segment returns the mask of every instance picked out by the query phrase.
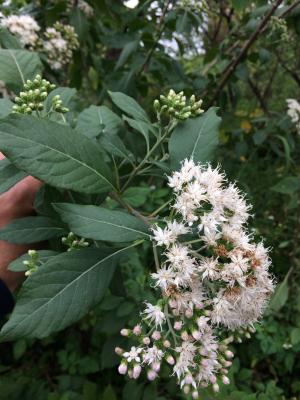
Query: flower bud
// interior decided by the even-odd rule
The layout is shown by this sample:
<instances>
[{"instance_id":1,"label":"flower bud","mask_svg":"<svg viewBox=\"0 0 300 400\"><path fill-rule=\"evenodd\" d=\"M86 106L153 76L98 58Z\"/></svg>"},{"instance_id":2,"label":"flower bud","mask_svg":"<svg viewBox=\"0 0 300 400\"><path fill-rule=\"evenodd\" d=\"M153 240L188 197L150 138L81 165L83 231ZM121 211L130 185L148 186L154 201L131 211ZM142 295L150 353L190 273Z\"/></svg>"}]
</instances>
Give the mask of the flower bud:
<instances>
[{"instance_id":1,"label":"flower bud","mask_svg":"<svg viewBox=\"0 0 300 400\"><path fill-rule=\"evenodd\" d=\"M155 340L160 340L161 336L160 332L158 331L154 331L151 337Z\"/></svg>"},{"instance_id":2,"label":"flower bud","mask_svg":"<svg viewBox=\"0 0 300 400\"><path fill-rule=\"evenodd\" d=\"M215 384L217 380L216 376L214 375L213 374L210 378L210 382L213 384Z\"/></svg>"},{"instance_id":3,"label":"flower bud","mask_svg":"<svg viewBox=\"0 0 300 400\"><path fill-rule=\"evenodd\" d=\"M215 385L214 383L212 387L214 392L217 393L218 393L220 389L219 390L219 386L216 382Z\"/></svg>"},{"instance_id":4,"label":"flower bud","mask_svg":"<svg viewBox=\"0 0 300 400\"><path fill-rule=\"evenodd\" d=\"M166 359L167 363L170 365L174 365L175 363L174 357L172 355L168 355Z\"/></svg>"},{"instance_id":5,"label":"flower bud","mask_svg":"<svg viewBox=\"0 0 300 400\"><path fill-rule=\"evenodd\" d=\"M186 318L192 318L193 316L193 311L191 309L187 309L185 312L185 313Z\"/></svg>"},{"instance_id":6,"label":"flower bud","mask_svg":"<svg viewBox=\"0 0 300 400\"><path fill-rule=\"evenodd\" d=\"M159 372L160 368L160 364L159 362L155 362L151 364L151 366L153 370L153 371L158 372Z\"/></svg>"},{"instance_id":7,"label":"flower bud","mask_svg":"<svg viewBox=\"0 0 300 400\"><path fill-rule=\"evenodd\" d=\"M127 337L128 336L130 332L129 329L122 329L120 332L121 335L125 337Z\"/></svg>"},{"instance_id":8,"label":"flower bud","mask_svg":"<svg viewBox=\"0 0 300 400\"><path fill-rule=\"evenodd\" d=\"M187 394L185 395L189 394L190 390L190 386L186 385L183 387L183 390L184 394Z\"/></svg>"},{"instance_id":9,"label":"flower bud","mask_svg":"<svg viewBox=\"0 0 300 400\"><path fill-rule=\"evenodd\" d=\"M131 369L128 370L128 375L131 380L133 377L133 370Z\"/></svg>"},{"instance_id":10,"label":"flower bud","mask_svg":"<svg viewBox=\"0 0 300 400\"><path fill-rule=\"evenodd\" d=\"M189 336L187 332L185 331L181 333L181 337L183 341L185 341L189 340Z\"/></svg>"},{"instance_id":11,"label":"flower bud","mask_svg":"<svg viewBox=\"0 0 300 400\"><path fill-rule=\"evenodd\" d=\"M127 371L127 364L123 362L119 365L118 370L118 371L121 375L125 375Z\"/></svg>"},{"instance_id":12,"label":"flower bud","mask_svg":"<svg viewBox=\"0 0 300 400\"><path fill-rule=\"evenodd\" d=\"M136 364L133 369L133 379L137 379L140 375L142 369L140 365L138 364Z\"/></svg>"},{"instance_id":13,"label":"flower bud","mask_svg":"<svg viewBox=\"0 0 300 400\"><path fill-rule=\"evenodd\" d=\"M199 398L199 394L198 391L193 391L192 394L192 398L196 400L197 399Z\"/></svg>"},{"instance_id":14,"label":"flower bud","mask_svg":"<svg viewBox=\"0 0 300 400\"><path fill-rule=\"evenodd\" d=\"M183 323L182 321L175 321L174 325L174 329L178 331L181 330Z\"/></svg>"},{"instance_id":15,"label":"flower bud","mask_svg":"<svg viewBox=\"0 0 300 400\"><path fill-rule=\"evenodd\" d=\"M169 340L165 340L163 343L163 345L164 347L169 348L171 347L171 344Z\"/></svg>"},{"instance_id":16,"label":"flower bud","mask_svg":"<svg viewBox=\"0 0 300 400\"><path fill-rule=\"evenodd\" d=\"M139 336L141 334L142 330L140 325L136 325L133 329L133 333L134 335Z\"/></svg>"},{"instance_id":17,"label":"flower bud","mask_svg":"<svg viewBox=\"0 0 300 400\"><path fill-rule=\"evenodd\" d=\"M151 344L149 343L151 342L149 337L144 337L143 340L143 344L147 345Z\"/></svg>"},{"instance_id":18,"label":"flower bud","mask_svg":"<svg viewBox=\"0 0 300 400\"><path fill-rule=\"evenodd\" d=\"M222 381L224 385L229 385L230 383L230 381L228 377L226 376L222 376Z\"/></svg>"},{"instance_id":19,"label":"flower bud","mask_svg":"<svg viewBox=\"0 0 300 400\"><path fill-rule=\"evenodd\" d=\"M149 381L154 381L156 379L157 375L155 371L151 370L150 369L147 373L147 377Z\"/></svg>"},{"instance_id":20,"label":"flower bud","mask_svg":"<svg viewBox=\"0 0 300 400\"><path fill-rule=\"evenodd\" d=\"M115 348L115 353L120 356L122 356L122 355L124 351L122 348L118 347Z\"/></svg>"},{"instance_id":21,"label":"flower bud","mask_svg":"<svg viewBox=\"0 0 300 400\"><path fill-rule=\"evenodd\" d=\"M233 358L234 357L234 353L229 350L226 350L228 351L224 351L226 352L224 353L227 358Z\"/></svg>"}]
</instances>

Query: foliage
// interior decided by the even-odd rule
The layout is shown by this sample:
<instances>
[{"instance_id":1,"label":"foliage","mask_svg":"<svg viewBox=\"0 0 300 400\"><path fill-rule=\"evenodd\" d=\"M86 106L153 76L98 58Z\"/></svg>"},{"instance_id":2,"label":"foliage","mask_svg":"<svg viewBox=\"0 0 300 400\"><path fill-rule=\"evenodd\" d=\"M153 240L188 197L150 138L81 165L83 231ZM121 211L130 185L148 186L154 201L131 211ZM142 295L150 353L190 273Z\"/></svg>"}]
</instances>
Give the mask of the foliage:
<instances>
[{"instance_id":1,"label":"foliage","mask_svg":"<svg viewBox=\"0 0 300 400\"><path fill-rule=\"evenodd\" d=\"M255 213L251 228L255 236L264 236L270 249L278 285L264 320L256 326L257 333L246 341L244 332L236 333L238 343L233 345L235 359L230 372L230 386L222 385L220 395L203 389L202 397L241 400L295 399L300 396L299 363L300 340L299 241L299 137L296 127L286 113L286 98L299 98L300 75L299 62L300 7L296 1L210 1L200 7L194 1L140 1L136 8L130 10L121 1L89 0L93 13L84 12L80 1L36 0L16 0L0 6L3 15L30 14L39 23L41 36L58 21L74 27L79 43L58 69L39 44L34 48L25 45L5 27L0 30L0 79L4 84L0 101L0 148L8 158L0 162L0 194L28 175L33 175L45 182L35 199L36 215L14 221L0 231L0 239L16 243L34 243L47 240L36 256L25 255L11 264L10 269L31 271L17 294L16 306L8 321L3 321L0 339L10 343L1 343L0 370L0 398L65 400L78 399L184 399L167 370L161 370L161 382L132 381L117 374L118 359L113 349L124 344L118 333L125 325L134 327L143 301L153 301L153 293L148 275L155 269L147 224L165 216L170 193L165 176L178 168L182 159L193 156L194 161L220 163L227 173L247 194ZM40 107L33 107L30 115L11 113L21 91L27 90L38 74L57 86L43 99L36 93ZM202 115L187 115L193 105L193 95L202 100ZM170 104L170 89L179 95L179 103ZM183 95L189 100L183 104Z\"/></svg>"}]
</instances>

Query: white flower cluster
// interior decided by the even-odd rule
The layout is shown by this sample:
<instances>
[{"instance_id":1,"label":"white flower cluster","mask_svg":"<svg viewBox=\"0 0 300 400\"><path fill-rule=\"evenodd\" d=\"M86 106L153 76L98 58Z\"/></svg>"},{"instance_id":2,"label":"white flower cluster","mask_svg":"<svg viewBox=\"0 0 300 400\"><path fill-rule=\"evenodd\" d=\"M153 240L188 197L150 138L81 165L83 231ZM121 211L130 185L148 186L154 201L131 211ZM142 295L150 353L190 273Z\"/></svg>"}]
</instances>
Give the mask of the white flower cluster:
<instances>
[{"instance_id":1,"label":"white flower cluster","mask_svg":"<svg viewBox=\"0 0 300 400\"><path fill-rule=\"evenodd\" d=\"M300 105L298 101L294 99L288 99L286 100L288 108L287 113L290 118L295 125L299 134L300 134Z\"/></svg>"},{"instance_id":2,"label":"white flower cluster","mask_svg":"<svg viewBox=\"0 0 300 400\"><path fill-rule=\"evenodd\" d=\"M9 15L11 16L1 18L0 22L0 26L7 28L12 34L17 35L20 41L23 46L34 47L38 40L38 34L40 27L36 21L29 15Z\"/></svg>"},{"instance_id":3,"label":"white flower cluster","mask_svg":"<svg viewBox=\"0 0 300 400\"><path fill-rule=\"evenodd\" d=\"M89 18L93 16L94 12L93 8L87 2L83 0L79 0L78 3L78 7L85 15L85 16Z\"/></svg>"},{"instance_id":4,"label":"white flower cluster","mask_svg":"<svg viewBox=\"0 0 300 400\"><path fill-rule=\"evenodd\" d=\"M53 27L46 29L45 34L46 39L42 41L42 50L46 53L48 60L49 65L54 69L60 69L71 62L73 54L73 51L79 47L78 38L76 33L73 27L69 25L64 25L60 22L56 22Z\"/></svg>"},{"instance_id":5,"label":"white flower cluster","mask_svg":"<svg viewBox=\"0 0 300 400\"><path fill-rule=\"evenodd\" d=\"M270 262L268 251L261 243L255 244L245 229L245 225L249 217L249 207L241 193L234 184L228 184L223 173L209 165L198 165L190 160L185 160L180 170L169 177L169 185L174 191L175 199L169 219L165 227L153 226L153 237L156 253L162 246L161 257L162 261L156 272L152 274L155 286L161 288L162 298L154 305L147 302L141 323L132 330L123 329L120 334L133 338L140 343L137 347L132 347L129 352L117 347L116 352L123 357L118 371L132 378L137 378L145 367L149 379L153 381L158 375L163 360L173 367L173 373L186 394L190 393L195 400L199 395L198 389L211 384L215 392L219 391L219 380L228 385L229 381L227 375L233 353L227 348L235 335L226 333L227 329L248 332L253 331L253 323L259 319L274 288L273 279L269 272Z\"/></svg>"}]
</instances>

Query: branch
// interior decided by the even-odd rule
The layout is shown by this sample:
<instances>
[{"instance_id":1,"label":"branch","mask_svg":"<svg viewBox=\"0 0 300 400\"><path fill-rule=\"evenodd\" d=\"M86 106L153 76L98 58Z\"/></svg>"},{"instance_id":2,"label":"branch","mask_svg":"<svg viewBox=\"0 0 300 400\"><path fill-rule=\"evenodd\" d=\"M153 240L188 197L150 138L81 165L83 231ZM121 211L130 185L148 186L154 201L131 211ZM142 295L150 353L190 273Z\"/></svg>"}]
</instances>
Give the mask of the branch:
<instances>
[{"instance_id":1,"label":"branch","mask_svg":"<svg viewBox=\"0 0 300 400\"><path fill-rule=\"evenodd\" d=\"M156 36L154 44L153 44L148 53L145 60L140 69L137 73L137 75L140 75L145 69L149 63L153 54L162 35L164 29L165 23L165 19L171 0L167 0L162 11L158 24L156 28Z\"/></svg>"},{"instance_id":2,"label":"branch","mask_svg":"<svg viewBox=\"0 0 300 400\"><path fill-rule=\"evenodd\" d=\"M300 0L296 0L298 1L295 1L295 3L291 4L283 13L278 16L281 18L283 18L291 11L297 6L300 5Z\"/></svg>"},{"instance_id":3,"label":"branch","mask_svg":"<svg viewBox=\"0 0 300 400\"><path fill-rule=\"evenodd\" d=\"M249 77L247 81L252 91L258 100L262 109L263 109L266 114L269 114L269 112L266 105L264 100L261 94L259 89L256 85L252 80L250 77Z\"/></svg>"},{"instance_id":4,"label":"branch","mask_svg":"<svg viewBox=\"0 0 300 400\"><path fill-rule=\"evenodd\" d=\"M218 96L221 91L235 70L238 65L245 56L250 48L259 36L265 27L271 17L279 6L284 0L277 0L269 11L265 16L261 22L258 27L252 34L248 40L245 43L240 52L238 56L231 61L224 70L222 74L223 76L211 100L208 105L209 107L214 103Z\"/></svg>"}]
</instances>

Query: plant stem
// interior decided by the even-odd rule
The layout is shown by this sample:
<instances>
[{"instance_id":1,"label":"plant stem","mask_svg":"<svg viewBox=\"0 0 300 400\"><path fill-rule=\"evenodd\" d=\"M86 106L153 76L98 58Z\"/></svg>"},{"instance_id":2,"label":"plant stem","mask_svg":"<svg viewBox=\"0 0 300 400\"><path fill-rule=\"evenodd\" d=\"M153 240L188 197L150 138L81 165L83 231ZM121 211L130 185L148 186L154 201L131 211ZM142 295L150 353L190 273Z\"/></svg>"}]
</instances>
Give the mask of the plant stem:
<instances>
[{"instance_id":1,"label":"plant stem","mask_svg":"<svg viewBox=\"0 0 300 400\"><path fill-rule=\"evenodd\" d=\"M155 151L159 146L167 137L170 133L175 127L177 123L177 121L171 121L167 127L165 133L159 138L158 139L154 145L147 153L145 157L137 167L133 169L133 170L128 179L123 186L121 190L122 193L128 186L137 174L142 168L148 160L149 158Z\"/></svg>"},{"instance_id":2,"label":"plant stem","mask_svg":"<svg viewBox=\"0 0 300 400\"><path fill-rule=\"evenodd\" d=\"M169 200L163 204L157 209L152 213L150 214L148 218L152 218L154 217L162 210L172 202L172 200L173 199Z\"/></svg>"}]
</instances>

